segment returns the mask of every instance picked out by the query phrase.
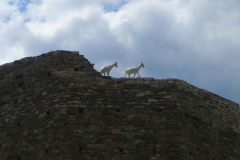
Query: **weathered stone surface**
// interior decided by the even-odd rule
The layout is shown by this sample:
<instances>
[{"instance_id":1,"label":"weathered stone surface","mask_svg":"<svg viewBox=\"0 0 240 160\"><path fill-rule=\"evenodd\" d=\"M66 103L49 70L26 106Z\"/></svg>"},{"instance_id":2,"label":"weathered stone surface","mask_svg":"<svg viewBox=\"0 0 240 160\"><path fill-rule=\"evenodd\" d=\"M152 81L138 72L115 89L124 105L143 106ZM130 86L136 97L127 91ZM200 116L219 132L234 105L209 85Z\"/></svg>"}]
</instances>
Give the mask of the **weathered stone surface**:
<instances>
[{"instance_id":1,"label":"weathered stone surface","mask_svg":"<svg viewBox=\"0 0 240 160\"><path fill-rule=\"evenodd\" d=\"M77 52L63 51L56 51L35 57L30 57L0 66L0 159L81 159L85 160L102 159L127 159L150 159L155 160L184 159L240 159L240 114L239 105L209 92L191 85L182 80L174 79L132 78L118 78L104 77L92 67L90 62Z\"/></svg>"},{"instance_id":2,"label":"weathered stone surface","mask_svg":"<svg viewBox=\"0 0 240 160\"><path fill-rule=\"evenodd\" d=\"M149 95L151 96L155 94L151 91L146 91L146 95L150 96Z\"/></svg>"},{"instance_id":3,"label":"weathered stone surface","mask_svg":"<svg viewBox=\"0 0 240 160\"><path fill-rule=\"evenodd\" d=\"M144 97L145 96L145 92L138 92L137 94L136 92L136 97Z\"/></svg>"},{"instance_id":4,"label":"weathered stone surface","mask_svg":"<svg viewBox=\"0 0 240 160\"><path fill-rule=\"evenodd\" d=\"M154 98L148 98L148 102L158 102L158 100Z\"/></svg>"}]
</instances>

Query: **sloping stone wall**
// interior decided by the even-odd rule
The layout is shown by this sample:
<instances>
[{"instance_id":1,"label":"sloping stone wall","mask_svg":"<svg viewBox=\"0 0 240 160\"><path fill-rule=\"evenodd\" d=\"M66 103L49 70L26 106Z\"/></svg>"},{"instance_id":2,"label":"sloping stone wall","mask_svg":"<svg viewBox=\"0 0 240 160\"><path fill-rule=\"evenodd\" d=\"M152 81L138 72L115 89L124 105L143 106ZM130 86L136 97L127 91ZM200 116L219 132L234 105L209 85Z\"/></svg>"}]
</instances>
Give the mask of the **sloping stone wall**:
<instances>
[{"instance_id":1,"label":"sloping stone wall","mask_svg":"<svg viewBox=\"0 0 240 160\"><path fill-rule=\"evenodd\" d=\"M211 160L224 159L240 159L240 122L239 105L209 92L191 85L182 80L172 79L137 78L135 79L102 77L100 73L95 70L90 62L77 52L63 51L57 51L46 54L36 57L31 57L0 66L0 110L1 114L0 121L0 159L129 159L133 160L146 159L156 160L161 159L207 159Z\"/></svg>"}]
</instances>

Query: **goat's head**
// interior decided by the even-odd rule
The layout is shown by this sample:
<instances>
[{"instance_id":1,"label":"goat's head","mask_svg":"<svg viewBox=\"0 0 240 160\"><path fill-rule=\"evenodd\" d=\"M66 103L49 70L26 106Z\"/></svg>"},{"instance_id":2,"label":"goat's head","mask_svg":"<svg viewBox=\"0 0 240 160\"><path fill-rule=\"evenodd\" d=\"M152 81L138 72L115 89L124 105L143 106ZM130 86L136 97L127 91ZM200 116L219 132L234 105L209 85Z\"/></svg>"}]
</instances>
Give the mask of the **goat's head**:
<instances>
[{"instance_id":1,"label":"goat's head","mask_svg":"<svg viewBox=\"0 0 240 160\"><path fill-rule=\"evenodd\" d=\"M144 68L145 67L143 63L142 64L142 61L140 66Z\"/></svg>"},{"instance_id":2,"label":"goat's head","mask_svg":"<svg viewBox=\"0 0 240 160\"><path fill-rule=\"evenodd\" d=\"M113 66L118 67L117 64L117 63L116 61L113 65Z\"/></svg>"}]
</instances>

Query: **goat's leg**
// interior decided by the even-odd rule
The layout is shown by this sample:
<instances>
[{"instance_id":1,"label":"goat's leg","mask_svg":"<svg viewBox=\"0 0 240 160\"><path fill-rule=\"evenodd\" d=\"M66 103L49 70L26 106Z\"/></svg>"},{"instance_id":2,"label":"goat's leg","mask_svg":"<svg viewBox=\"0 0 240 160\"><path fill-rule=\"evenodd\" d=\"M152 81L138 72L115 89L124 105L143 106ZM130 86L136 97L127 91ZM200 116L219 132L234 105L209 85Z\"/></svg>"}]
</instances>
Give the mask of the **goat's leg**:
<instances>
[{"instance_id":1,"label":"goat's leg","mask_svg":"<svg viewBox=\"0 0 240 160\"><path fill-rule=\"evenodd\" d=\"M139 76L140 77L141 77L139 73L137 71L137 73Z\"/></svg>"},{"instance_id":2,"label":"goat's leg","mask_svg":"<svg viewBox=\"0 0 240 160\"><path fill-rule=\"evenodd\" d=\"M109 72L111 71L108 71L107 74L107 76L109 76Z\"/></svg>"}]
</instances>

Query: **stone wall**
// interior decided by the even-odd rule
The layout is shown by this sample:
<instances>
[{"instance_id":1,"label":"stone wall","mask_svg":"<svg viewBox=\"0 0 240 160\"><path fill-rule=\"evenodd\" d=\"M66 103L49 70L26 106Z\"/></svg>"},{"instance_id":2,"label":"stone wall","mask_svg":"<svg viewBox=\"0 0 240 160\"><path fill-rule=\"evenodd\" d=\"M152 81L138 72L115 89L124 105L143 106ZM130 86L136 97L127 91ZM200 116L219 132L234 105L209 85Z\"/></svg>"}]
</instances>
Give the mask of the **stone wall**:
<instances>
[{"instance_id":1,"label":"stone wall","mask_svg":"<svg viewBox=\"0 0 240 160\"><path fill-rule=\"evenodd\" d=\"M56 51L35 57L31 57L0 66L0 147L0 159L87 159L91 160L98 159L121 159L132 160L149 159L153 160L180 159L208 160L229 159L235 160L240 159L240 120L239 105L207 91L191 85L184 81L176 79L170 79L138 78L134 79L103 77L95 70L90 62L77 52L63 51Z\"/></svg>"}]
</instances>

